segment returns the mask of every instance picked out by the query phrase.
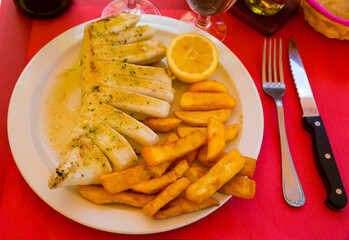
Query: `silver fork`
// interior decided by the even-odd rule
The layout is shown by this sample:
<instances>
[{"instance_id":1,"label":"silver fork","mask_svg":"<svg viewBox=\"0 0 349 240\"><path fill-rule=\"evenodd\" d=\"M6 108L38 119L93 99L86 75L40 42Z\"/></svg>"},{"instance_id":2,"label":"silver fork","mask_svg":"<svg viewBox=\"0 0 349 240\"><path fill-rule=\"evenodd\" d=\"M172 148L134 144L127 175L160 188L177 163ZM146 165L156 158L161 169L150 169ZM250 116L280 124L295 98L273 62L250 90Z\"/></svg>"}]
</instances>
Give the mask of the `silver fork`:
<instances>
[{"instance_id":1,"label":"silver fork","mask_svg":"<svg viewBox=\"0 0 349 240\"><path fill-rule=\"evenodd\" d=\"M266 38L264 41L262 68L262 84L264 92L275 99L278 115L278 120L280 137L282 160L282 185L284 200L290 205L294 207L299 207L304 205L305 201L305 196L297 174L294 166L289 147L286 134L284 118L284 113L282 101L282 97L286 90L284 80L282 60L282 43L281 38L279 44L279 57L278 61L279 69L279 81L277 75L276 52L276 39L274 39L273 54L273 78L272 75L271 56L272 40L269 41L268 64L268 80L267 82L266 65Z\"/></svg>"}]
</instances>

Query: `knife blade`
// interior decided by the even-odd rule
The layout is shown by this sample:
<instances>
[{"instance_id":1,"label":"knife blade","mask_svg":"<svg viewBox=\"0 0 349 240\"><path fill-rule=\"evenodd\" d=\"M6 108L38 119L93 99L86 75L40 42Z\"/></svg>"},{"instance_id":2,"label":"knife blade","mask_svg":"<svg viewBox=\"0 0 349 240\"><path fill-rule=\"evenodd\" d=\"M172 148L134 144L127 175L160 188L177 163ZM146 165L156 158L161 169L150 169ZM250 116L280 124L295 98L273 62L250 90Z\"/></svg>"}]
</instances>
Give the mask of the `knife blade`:
<instances>
[{"instance_id":1,"label":"knife blade","mask_svg":"<svg viewBox=\"0 0 349 240\"><path fill-rule=\"evenodd\" d=\"M311 133L314 157L319 172L327 191L327 198L324 203L332 210L341 210L346 206L348 201L347 197L334 156L325 128L323 121L318 111L312 91L296 44L294 39L292 37L289 44L289 59L291 70L299 97L303 112L302 122L305 129Z\"/></svg>"}]
</instances>

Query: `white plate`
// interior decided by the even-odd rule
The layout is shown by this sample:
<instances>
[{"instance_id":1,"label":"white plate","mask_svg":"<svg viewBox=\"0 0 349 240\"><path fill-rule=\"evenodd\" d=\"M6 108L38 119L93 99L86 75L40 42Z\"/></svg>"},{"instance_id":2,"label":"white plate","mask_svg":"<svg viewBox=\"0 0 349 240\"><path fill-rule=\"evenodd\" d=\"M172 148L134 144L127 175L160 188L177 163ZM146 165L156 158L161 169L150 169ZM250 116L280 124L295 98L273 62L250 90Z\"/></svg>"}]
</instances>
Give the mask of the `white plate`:
<instances>
[{"instance_id":1,"label":"white plate","mask_svg":"<svg viewBox=\"0 0 349 240\"><path fill-rule=\"evenodd\" d=\"M144 215L141 210L113 205L95 205L82 198L75 187L50 190L47 185L50 174L57 164L58 160L47 142L42 122L44 114L42 98L47 94L57 74L62 72L74 63L78 59L85 23L68 30L57 37L40 50L24 69L16 85L11 98L8 116L8 133L11 149L18 168L27 182L37 195L53 208L65 216L79 223L98 229L111 232L133 234L155 233L178 228L199 220L217 209L217 207L211 208L165 220L155 220ZM238 122L241 127L240 136L235 140L229 143L226 150L237 147L243 155L257 158L261 145L263 133L263 114L260 99L254 83L246 69L236 56L221 42L201 30L177 20L165 17L150 15L142 15L139 25L147 24L157 30L156 38L162 39L167 45L174 36L187 32L197 32L209 37L216 45L219 52L219 64L215 73L211 78L218 80L227 85L231 93L237 101L237 106L227 124ZM231 197L216 192L215 196L222 205Z\"/></svg>"}]
</instances>

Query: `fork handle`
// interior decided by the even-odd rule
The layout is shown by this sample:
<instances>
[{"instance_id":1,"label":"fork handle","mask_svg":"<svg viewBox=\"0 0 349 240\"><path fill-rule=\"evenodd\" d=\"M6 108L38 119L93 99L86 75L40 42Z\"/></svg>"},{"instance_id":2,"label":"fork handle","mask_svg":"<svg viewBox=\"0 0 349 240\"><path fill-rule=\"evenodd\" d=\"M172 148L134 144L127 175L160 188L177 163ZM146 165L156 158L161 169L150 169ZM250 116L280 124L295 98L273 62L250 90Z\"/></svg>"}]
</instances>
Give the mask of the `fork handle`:
<instances>
[{"instance_id":1,"label":"fork handle","mask_svg":"<svg viewBox=\"0 0 349 240\"><path fill-rule=\"evenodd\" d=\"M305 201L305 196L300 182L296 171L294 165L290 151L287 138L285 126L283 105L281 100L276 100L277 109L278 115L278 121L279 127L281 148L282 160L282 181L283 195L285 200L288 205L295 207L300 207L304 205Z\"/></svg>"}]
</instances>

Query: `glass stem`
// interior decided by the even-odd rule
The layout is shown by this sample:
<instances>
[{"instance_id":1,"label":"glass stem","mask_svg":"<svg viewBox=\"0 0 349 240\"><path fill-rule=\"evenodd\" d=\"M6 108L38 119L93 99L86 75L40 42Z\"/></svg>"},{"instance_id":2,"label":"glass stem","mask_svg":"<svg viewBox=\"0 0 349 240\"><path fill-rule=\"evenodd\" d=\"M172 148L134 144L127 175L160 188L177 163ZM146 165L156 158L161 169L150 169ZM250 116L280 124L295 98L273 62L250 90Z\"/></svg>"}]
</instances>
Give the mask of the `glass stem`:
<instances>
[{"instance_id":1,"label":"glass stem","mask_svg":"<svg viewBox=\"0 0 349 240\"><path fill-rule=\"evenodd\" d=\"M197 24L198 27L206 29L209 28L210 24L211 24L211 20L210 16L203 16L199 14L197 20L196 24Z\"/></svg>"},{"instance_id":2,"label":"glass stem","mask_svg":"<svg viewBox=\"0 0 349 240\"><path fill-rule=\"evenodd\" d=\"M137 10L136 0L127 0L127 12L131 13L135 13Z\"/></svg>"}]
</instances>

